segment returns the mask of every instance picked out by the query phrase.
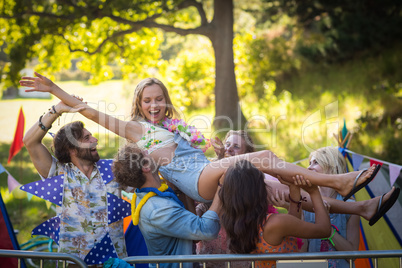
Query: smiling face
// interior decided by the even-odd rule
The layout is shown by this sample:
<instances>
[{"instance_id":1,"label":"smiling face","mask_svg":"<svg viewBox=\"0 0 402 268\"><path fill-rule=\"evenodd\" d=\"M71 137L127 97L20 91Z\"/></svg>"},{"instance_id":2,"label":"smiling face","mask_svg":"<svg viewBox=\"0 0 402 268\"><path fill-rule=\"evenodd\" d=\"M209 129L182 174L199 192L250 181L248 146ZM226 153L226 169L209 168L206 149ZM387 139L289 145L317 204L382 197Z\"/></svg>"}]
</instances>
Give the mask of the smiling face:
<instances>
[{"instance_id":1,"label":"smiling face","mask_svg":"<svg viewBox=\"0 0 402 268\"><path fill-rule=\"evenodd\" d=\"M157 122L165 118L166 110L166 99L162 90L160 86L156 84L152 84L154 85L147 86L143 91L141 102L142 111L146 119L152 122Z\"/></svg>"},{"instance_id":2,"label":"smiling face","mask_svg":"<svg viewBox=\"0 0 402 268\"><path fill-rule=\"evenodd\" d=\"M153 122L162 120L166 117L170 118L179 116L171 101L168 91L164 84L159 80L155 78L146 78L139 83L136 88L134 92L133 104L131 110L131 120L143 120L145 119Z\"/></svg>"},{"instance_id":3,"label":"smiling face","mask_svg":"<svg viewBox=\"0 0 402 268\"><path fill-rule=\"evenodd\" d=\"M79 142L80 145L78 149L76 149L76 156L81 159L93 162L95 162L99 161L100 157L96 149L98 140L94 137L92 135L88 130L84 128L83 131L83 135L80 141Z\"/></svg>"},{"instance_id":4,"label":"smiling face","mask_svg":"<svg viewBox=\"0 0 402 268\"><path fill-rule=\"evenodd\" d=\"M224 143L225 149L225 157L228 157L242 154L246 153L246 145L244 139L240 136L235 134L230 136L226 139L225 145Z\"/></svg>"}]
</instances>

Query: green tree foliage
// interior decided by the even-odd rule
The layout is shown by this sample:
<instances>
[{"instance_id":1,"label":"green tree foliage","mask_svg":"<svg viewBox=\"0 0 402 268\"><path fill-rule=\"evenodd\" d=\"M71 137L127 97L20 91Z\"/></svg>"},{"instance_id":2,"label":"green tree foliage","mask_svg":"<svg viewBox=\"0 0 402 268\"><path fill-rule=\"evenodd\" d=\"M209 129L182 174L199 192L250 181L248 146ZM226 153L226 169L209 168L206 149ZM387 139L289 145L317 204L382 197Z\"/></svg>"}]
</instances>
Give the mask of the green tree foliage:
<instances>
[{"instance_id":1,"label":"green tree foliage","mask_svg":"<svg viewBox=\"0 0 402 268\"><path fill-rule=\"evenodd\" d=\"M349 59L357 53L370 49L374 49L379 50L389 45L402 38L402 2L397 0L387 0L383 1L377 0L370 1L366 0L349 1L345 0L330 1L322 0L310 0L306 1L296 0L281 0L271 4L267 10L267 16L274 20L280 18L280 14L284 13L290 16L295 16L300 24L305 30L304 36L300 41L300 52L311 59L316 60L336 61ZM267 0L263 2L272 2Z\"/></svg>"},{"instance_id":2,"label":"green tree foliage","mask_svg":"<svg viewBox=\"0 0 402 268\"><path fill-rule=\"evenodd\" d=\"M240 126L245 119L239 107L233 57L233 41L234 9L232 0L218 1L170 0L149 1L139 0L134 1L118 0L114 1L100 0L65 0L48 1L38 0L7 0L0 2L0 22L8 27L0 33L1 45L6 44L5 51L11 63L4 66L6 77L6 86L17 85L20 70L24 68L28 61L38 57L41 64L35 70L50 73L69 67L72 58L82 58L79 68L92 74L90 82L96 83L114 77L110 65L120 66L124 77L132 76L137 77L150 76L160 57L159 47L164 38L161 30L182 35L201 35L207 37L211 42L215 57L215 105L216 115L234 122L236 127ZM226 123L218 120L216 126ZM197 79L200 74L192 73ZM231 107L224 104L231 103Z\"/></svg>"},{"instance_id":3,"label":"green tree foliage","mask_svg":"<svg viewBox=\"0 0 402 268\"><path fill-rule=\"evenodd\" d=\"M244 79L243 87L240 91L240 96L244 96L250 92L255 93L258 98L263 98L265 93L265 83L285 74L289 74L296 70L300 69L301 61L300 57L294 51L300 36L300 34L296 27L293 30L294 22L288 17L284 16L282 20L268 29L261 30L254 34L246 33L240 35L234 40L238 50L236 54L238 78ZM247 70L253 70L252 72Z\"/></svg>"},{"instance_id":4,"label":"green tree foliage","mask_svg":"<svg viewBox=\"0 0 402 268\"><path fill-rule=\"evenodd\" d=\"M3 1L1 9L3 12L1 20L6 27L1 33L1 42L7 44L4 50L9 56L10 63L4 67L8 77L6 87L19 80L19 71L24 68L27 62L32 59L37 58L40 65L34 67L38 71L46 71L46 73L53 73L64 68L69 68L73 57L82 59L79 68L92 73L91 82L97 83L112 78L113 74L108 65L116 64L122 67L126 76L131 72L141 76L147 69L147 65L154 66L160 54L158 50L161 34L146 28L140 30L129 27L126 18L137 19L170 8L162 2L150 6L142 1L130 4L115 0L107 6L105 1L68 1L64 2L34 1ZM127 7L123 10L118 10L122 5Z\"/></svg>"},{"instance_id":5,"label":"green tree foliage","mask_svg":"<svg viewBox=\"0 0 402 268\"><path fill-rule=\"evenodd\" d=\"M214 103L214 97L213 93L214 85L214 63L212 58L210 57L211 51L197 47L194 49L181 51L176 57L169 60L159 67L160 72L165 81L171 95L172 100L175 104L182 112L189 111L199 108L203 108ZM200 42L203 44L206 42Z\"/></svg>"}]
</instances>

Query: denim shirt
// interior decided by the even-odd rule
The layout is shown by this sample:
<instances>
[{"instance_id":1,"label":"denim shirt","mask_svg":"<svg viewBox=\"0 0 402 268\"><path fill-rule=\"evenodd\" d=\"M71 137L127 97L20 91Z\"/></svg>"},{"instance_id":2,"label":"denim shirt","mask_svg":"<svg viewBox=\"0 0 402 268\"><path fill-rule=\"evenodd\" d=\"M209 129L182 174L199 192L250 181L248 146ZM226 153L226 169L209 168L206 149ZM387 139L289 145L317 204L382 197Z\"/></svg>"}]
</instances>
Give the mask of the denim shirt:
<instances>
[{"instance_id":1,"label":"denim shirt","mask_svg":"<svg viewBox=\"0 0 402 268\"><path fill-rule=\"evenodd\" d=\"M330 218L331 224L332 224L338 227L340 235L346 238L347 236L347 223L351 215L347 214L335 214L331 213ZM344 259L329 259L328 268L349 268L349 262ZM309 243L308 252L320 252L321 244L321 239L309 239ZM315 223L315 213L304 211L305 221ZM339 200L343 200L343 197L339 194L337 194L336 199ZM336 251L336 249L330 244L330 251ZM355 200L350 199L346 202L355 202ZM353 267L355 267L354 264L353 262Z\"/></svg>"},{"instance_id":2,"label":"denim shirt","mask_svg":"<svg viewBox=\"0 0 402 268\"><path fill-rule=\"evenodd\" d=\"M148 199L140 211L139 226L147 246L149 256L158 255L193 255L192 248L193 240L211 240L216 238L220 229L219 218L216 212L210 210L200 217L188 211L179 205L176 201L168 197L155 196ZM179 267L179 263L162 263L159 267ZM139 204L140 200L144 197L146 193L137 193L136 204ZM182 267L192 267L194 264L185 262ZM156 264L150 264L149 267L156 267Z\"/></svg>"}]
</instances>

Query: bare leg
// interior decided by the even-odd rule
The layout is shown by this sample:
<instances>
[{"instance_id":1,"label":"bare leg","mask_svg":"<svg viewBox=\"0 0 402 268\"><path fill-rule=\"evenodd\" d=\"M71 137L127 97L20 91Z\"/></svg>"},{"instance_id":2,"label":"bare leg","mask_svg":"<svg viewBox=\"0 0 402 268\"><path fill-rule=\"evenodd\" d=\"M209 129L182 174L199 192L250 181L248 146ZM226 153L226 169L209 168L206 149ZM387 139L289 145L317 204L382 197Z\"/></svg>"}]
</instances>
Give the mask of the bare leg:
<instances>
[{"instance_id":1,"label":"bare leg","mask_svg":"<svg viewBox=\"0 0 402 268\"><path fill-rule=\"evenodd\" d=\"M330 207L330 213L347 214L351 214L360 216L367 220L369 220L373 217L377 210L381 196L378 196L371 199L362 201L352 202L346 202L339 200L327 197L322 198L329 203ZM288 197L289 195L289 191L288 186L282 184L278 182L272 181L265 181L268 187L270 187L273 191L277 190L285 192L285 197L286 201L290 202ZM302 202L302 208L307 211L314 212L312 203L309 194L303 191L302 190L301 194L303 198L305 198L306 202ZM392 193L396 189L393 187L383 198L383 202L389 199Z\"/></svg>"},{"instance_id":2,"label":"bare leg","mask_svg":"<svg viewBox=\"0 0 402 268\"><path fill-rule=\"evenodd\" d=\"M336 175L317 173L291 163L286 162L278 158L275 154L270 151L263 151L240 155L227 158L212 162L206 166L200 176L198 183L198 187L200 196L210 201L214 196L220 178L229 167L241 160L247 160L254 164L260 171L275 176L280 175L284 180L293 183L293 177L296 175L301 175L313 184L330 187L334 189L339 193L344 196L348 194L352 190L355 178L360 173L359 171ZM375 169L375 165L373 165L358 180L357 185L359 185L368 179Z\"/></svg>"}]
</instances>

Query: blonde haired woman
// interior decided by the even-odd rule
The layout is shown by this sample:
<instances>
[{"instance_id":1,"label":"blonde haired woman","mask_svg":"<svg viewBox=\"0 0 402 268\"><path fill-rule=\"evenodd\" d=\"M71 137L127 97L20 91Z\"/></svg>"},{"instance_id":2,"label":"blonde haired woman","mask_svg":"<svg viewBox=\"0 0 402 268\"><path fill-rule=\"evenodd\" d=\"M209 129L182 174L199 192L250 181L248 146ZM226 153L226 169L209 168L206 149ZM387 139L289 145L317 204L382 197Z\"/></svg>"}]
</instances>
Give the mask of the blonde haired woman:
<instances>
[{"instance_id":1,"label":"blonde haired woman","mask_svg":"<svg viewBox=\"0 0 402 268\"><path fill-rule=\"evenodd\" d=\"M308 239L302 249L307 250L310 252L341 251L356 251L359 247L359 226L360 218L358 215L342 214L330 214L330 218L332 229L331 236L325 239ZM346 160L336 147L323 147L311 153L309 159L310 165L308 169L319 173L328 174L340 174L347 173L346 166ZM321 196L342 200L343 198L337 191L329 187L320 187ZM328 267L349 267L349 263L343 259L328 259ZM305 221L311 222L315 221L315 213L304 211ZM395 189L389 199L392 200L393 196L397 196L399 192L399 189ZM356 202L349 198L348 202ZM370 225L374 224L373 221L370 221ZM381 208L381 200L379 205ZM389 203L393 201L385 201Z\"/></svg>"}]
</instances>

